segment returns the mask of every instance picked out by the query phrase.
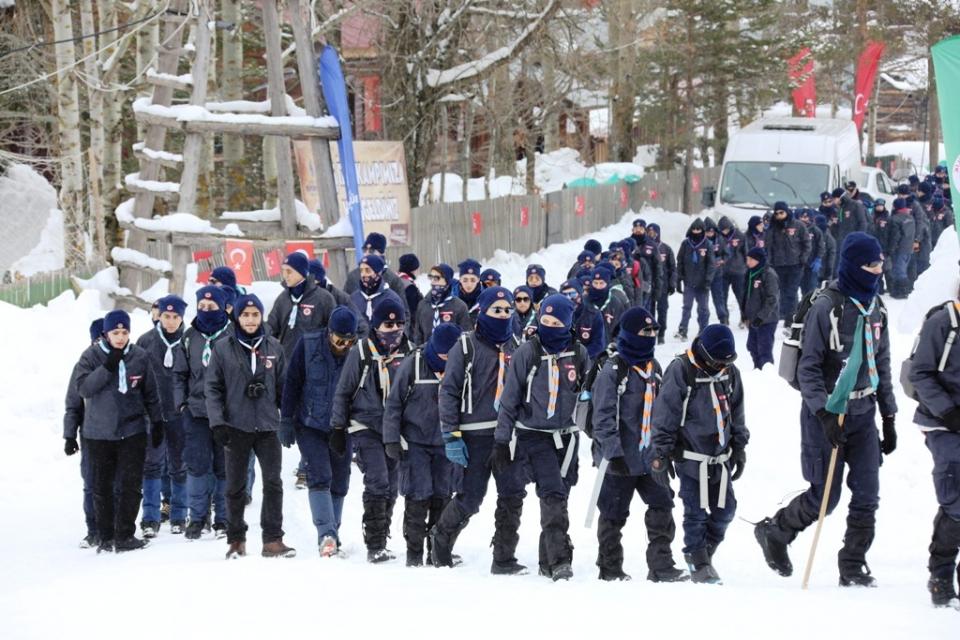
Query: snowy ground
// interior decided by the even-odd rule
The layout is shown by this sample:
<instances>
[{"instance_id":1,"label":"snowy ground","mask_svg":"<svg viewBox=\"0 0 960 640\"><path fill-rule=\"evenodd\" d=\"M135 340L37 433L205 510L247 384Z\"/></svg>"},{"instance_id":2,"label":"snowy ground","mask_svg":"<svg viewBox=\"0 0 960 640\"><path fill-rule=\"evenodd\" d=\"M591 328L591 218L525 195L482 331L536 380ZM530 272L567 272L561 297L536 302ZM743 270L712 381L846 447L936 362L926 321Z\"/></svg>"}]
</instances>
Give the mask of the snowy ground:
<instances>
[{"instance_id":1,"label":"snowy ground","mask_svg":"<svg viewBox=\"0 0 960 640\"><path fill-rule=\"evenodd\" d=\"M570 503L575 579L558 585L534 575L510 579L488 575L494 492L460 539L457 549L466 563L455 570L407 569L398 561L385 566L366 565L360 529L360 475L355 469L342 532L349 558L321 561L305 493L292 488L297 449L284 451L286 541L301 554L294 560L266 560L257 556L259 495L247 512L251 556L238 562L224 562L225 543L209 539L188 543L164 529L148 550L134 554L101 556L76 548L83 531L79 458L63 456L61 434L62 398L70 369L85 345L88 321L102 313L97 293L87 292L75 301L69 292L46 307L24 310L0 304L0 321L14 338L6 346L7 365L0 374L0 424L4 438L0 453L0 486L4 500L0 547L7 550L0 590L0 635L4 638L117 637L124 632L139 638L186 636L242 637L314 635L314 630L427 636L490 637L491 632L586 638L608 633L655 636L706 633L712 638L777 637L947 638L956 636L960 613L930 608L926 588L926 550L936 507L930 475L931 459L910 420L915 405L900 396L899 449L883 464L877 538L869 557L879 590L839 590L835 560L844 528L843 508L826 522L809 592L800 591L800 577L813 532L803 533L791 549L797 575L784 580L766 568L749 524L738 517L714 560L725 586L654 585L645 581L643 506L637 501L625 532L626 570L636 578L630 583L605 584L595 578L596 531L582 526L595 473L582 446L579 484L572 492ZM799 396L768 367L762 374L748 370L744 331L736 332L744 366L748 423L752 436L746 473L736 486L741 518L757 521L804 488L799 465ZM922 302L889 301L895 370L911 346L911 327L897 323L907 308L945 298L927 289ZM582 240L553 247L529 259L545 265L550 283L557 284L582 245ZM517 557L534 568L537 560L538 506L530 488ZM689 222L683 215L645 209L644 218L662 223L665 237L675 244ZM504 272L507 286L516 284L528 259L503 254L486 262ZM940 254L932 278L954 286L956 243ZM627 235L633 215L594 235L604 242ZM391 549L402 553L401 499L394 522ZM664 364L684 346L669 342L656 352ZM675 332L680 300L673 299L668 334ZM133 317L135 334L150 327L142 311ZM275 296L275 284L256 289ZM681 559L679 538L674 553Z\"/></svg>"}]
</instances>

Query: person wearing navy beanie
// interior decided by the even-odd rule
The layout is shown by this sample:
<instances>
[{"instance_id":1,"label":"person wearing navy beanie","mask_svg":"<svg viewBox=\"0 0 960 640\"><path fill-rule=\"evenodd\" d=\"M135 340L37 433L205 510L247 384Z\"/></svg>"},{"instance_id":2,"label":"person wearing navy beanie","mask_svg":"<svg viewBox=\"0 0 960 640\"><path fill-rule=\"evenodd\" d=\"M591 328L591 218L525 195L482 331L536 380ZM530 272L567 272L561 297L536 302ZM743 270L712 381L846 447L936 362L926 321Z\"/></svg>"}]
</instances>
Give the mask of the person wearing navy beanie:
<instances>
[{"instance_id":1,"label":"person wearing navy beanie","mask_svg":"<svg viewBox=\"0 0 960 640\"><path fill-rule=\"evenodd\" d=\"M605 263L599 263L592 272L591 279L591 285L586 294L586 302L601 313L604 321L604 333L607 341L614 340L619 330L620 315L628 308L628 304L611 290L611 285L613 273Z\"/></svg>"},{"instance_id":2,"label":"person wearing navy beanie","mask_svg":"<svg viewBox=\"0 0 960 640\"><path fill-rule=\"evenodd\" d=\"M748 327L747 350L751 355L755 369L762 369L766 363L774 364L773 349L775 332L779 317L779 284L776 272L766 268L766 255L763 249L756 247L748 252L747 263L748 268L745 301L742 326Z\"/></svg>"},{"instance_id":3,"label":"person wearing navy beanie","mask_svg":"<svg viewBox=\"0 0 960 640\"><path fill-rule=\"evenodd\" d=\"M453 295L459 298L467 306L471 319L475 321L479 311L477 301L483 289L480 279L482 268L481 263L469 257L458 265L459 273L459 278L452 286Z\"/></svg>"},{"instance_id":4,"label":"person wearing navy beanie","mask_svg":"<svg viewBox=\"0 0 960 640\"><path fill-rule=\"evenodd\" d=\"M89 327L90 342L93 343L97 341L101 336L104 333L103 328L104 323L104 319L102 317L93 320Z\"/></svg>"},{"instance_id":5,"label":"person wearing navy beanie","mask_svg":"<svg viewBox=\"0 0 960 640\"><path fill-rule=\"evenodd\" d=\"M357 256L358 267L350 271L343 286L343 291L350 296L361 288L361 277L359 264L364 256L376 255L384 260L384 265L388 264L386 255L387 241L386 237L379 233L373 232L368 235L363 246L363 254ZM406 300L406 294L407 282L386 265L380 274L387 285L401 300ZM408 308L411 313L415 310Z\"/></svg>"},{"instance_id":6,"label":"person wearing navy beanie","mask_svg":"<svg viewBox=\"0 0 960 640\"><path fill-rule=\"evenodd\" d=\"M539 573L555 581L568 580L573 576L572 565L573 548L568 534L569 520L567 504L570 488L576 482L578 437L574 414L582 380L586 376L589 358L583 346L572 341L570 331L573 319L574 303L561 294L552 294L543 299L539 312L538 336L519 347L511 359L503 389L494 437L496 443L491 456L491 465L496 473L503 473L519 464L536 484L540 503L541 541L539 563ZM511 454L511 442L515 442L516 457Z\"/></svg>"},{"instance_id":7,"label":"person wearing navy beanie","mask_svg":"<svg viewBox=\"0 0 960 640\"><path fill-rule=\"evenodd\" d=\"M513 296L515 307L513 326L514 335L522 341L525 341L536 332L537 323L536 318L536 310L533 303L533 293L531 289L525 285L521 285L513 290Z\"/></svg>"},{"instance_id":8,"label":"person wearing navy beanie","mask_svg":"<svg viewBox=\"0 0 960 640\"><path fill-rule=\"evenodd\" d=\"M208 279L208 284L216 286L220 285L233 287L235 290L237 285L235 272L229 267L225 266L221 266L213 269Z\"/></svg>"},{"instance_id":9,"label":"person wearing navy beanie","mask_svg":"<svg viewBox=\"0 0 960 640\"><path fill-rule=\"evenodd\" d=\"M606 349L608 342L605 336L605 326L602 313L585 299L582 286L578 279L570 279L561 284L560 293L574 302L575 308L571 332L575 340L584 346L591 358L596 358Z\"/></svg>"},{"instance_id":10,"label":"person wearing navy beanie","mask_svg":"<svg viewBox=\"0 0 960 640\"><path fill-rule=\"evenodd\" d=\"M660 225L652 223L647 226L648 247L653 247L654 254L659 263L656 285L656 294L651 303L649 311L657 320L659 326L657 344L664 344L666 331L669 305L669 298L677 291L677 265L674 250L662 238Z\"/></svg>"},{"instance_id":11,"label":"person wearing navy beanie","mask_svg":"<svg viewBox=\"0 0 960 640\"><path fill-rule=\"evenodd\" d=\"M764 246L769 266L776 272L780 287L779 299L780 309L779 315L786 330L798 303L798 294L801 287L804 268L808 264L812 250L811 239L804 224L794 217L785 202L776 202L774 209L774 217L770 228L766 234Z\"/></svg>"},{"instance_id":12,"label":"person wearing navy beanie","mask_svg":"<svg viewBox=\"0 0 960 640\"><path fill-rule=\"evenodd\" d=\"M915 249L919 248L915 242L917 238L923 235L923 231L917 228L917 218L914 214L913 208L906 198L901 196L893 200L891 214L889 218L889 229L887 239L888 258L890 262L890 280L889 295L895 299L905 299L912 289L911 271L915 271Z\"/></svg>"},{"instance_id":13,"label":"person wearing navy beanie","mask_svg":"<svg viewBox=\"0 0 960 640\"><path fill-rule=\"evenodd\" d=\"M572 265L567 274L568 279L575 277L577 273L584 269L592 269L596 262L596 254L586 250L579 252L576 262Z\"/></svg>"},{"instance_id":14,"label":"person wearing navy beanie","mask_svg":"<svg viewBox=\"0 0 960 640\"><path fill-rule=\"evenodd\" d=\"M401 256L399 262L399 276L404 288L404 293L403 298L411 315L411 319L415 321L417 317L419 306L424 298L416 284L417 275L421 265L419 259L415 254L409 253ZM411 327L410 336L414 327Z\"/></svg>"},{"instance_id":15,"label":"person wearing navy beanie","mask_svg":"<svg viewBox=\"0 0 960 640\"><path fill-rule=\"evenodd\" d=\"M645 220L638 218L633 221L631 229L631 235L639 247L646 242L646 231L647 225Z\"/></svg>"},{"instance_id":16,"label":"person wearing navy beanie","mask_svg":"<svg viewBox=\"0 0 960 640\"><path fill-rule=\"evenodd\" d=\"M743 384L739 371L733 363L737 356L733 334L728 326L711 323L694 339L690 349L673 360L664 372L659 394L653 408L650 467L655 481L665 488L670 488L670 478L679 476L680 496L683 502L684 557L694 583L716 584L721 581L712 563L715 553L736 513L736 501L733 486L743 473L746 461L745 448L749 440L749 432L745 424Z\"/></svg>"},{"instance_id":17,"label":"person wearing navy beanie","mask_svg":"<svg viewBox=\"0 0 960 640\"><path fill-rule=\"evenodd\" d=\"M869 222L865 206L859 199L853 197L844 189L839 187L832 192L834 206L838 212L837 234L836 238L838 246L842 246L844 238L849 234L856 231L864 232L868 230Z\"/></svg>"},{"instance_id":18,"label":"person wearing navy beanie","mask_svg":"<svg viewBox=\"0 0 960 640\"><path fill-rule=\"evenodd\" d=\"M486 268L480 275L480 279L484 288L487 288L495 286L501 286L502 275L497 270L490 268Z\"/></svg>"},{"instance_id":19,"label":"person wearing navy beanie","mask_svg":"<svg viewBox=\"0 0 960 640\"><path fill-rule=\"evenodd\" d=\"M588 251L595 256L599 256L603 250L601 243L595 239L591 239L586 241L584 245L584 250Z\"/></svg>"},{"instance_id":20,"label":"person wearing navy beanie","mask_svg":"<svg viewBox=\"0 0 960 640\"><path fill-rule=\"evenodd\" d=\"M821 269L819 276L819 282L829 280L834 272L837 256L837 244L833 232L835 227L831 228L829 219L824 213L818 212L814 217L814 224L820 229L825 249Z\"/></svg>"},{"instance_id":21,"label":"person wearing navy beanie","mask_svg":"<svg viewBox=\"0 0 960 640\"><path fill-rule=\"evenodd\" d=\"M449 265L441 263L431 268L429 274L431 288L427 298L420 302L416 310L416 315L413 329L408 333L414 343L420 345L426 344L435 328L444 323L454 323L466 331L472 330L474 324L466 304L452 293L453 277L453 270Z\"/></svg>"},{"instance_id":22,"label":"person wearing navy beanie","mask_svg":"<svg viewBox=\"0 0 960 640\"><path fill-rule=\"evenodd\" d=\"M297 341L305 333L321 329L326 326L331 312L338 305L334 295L320 284L315 277L310 277L310 263L305 253L297 251L288 255L281 266L281 278L285 289L275 300L265 324L265 329L268 334L279 340L284 350L285 359L288 359Z\"/></svg>"},{"instance_id":23,"label":"person wearing navy beanie","mask_svg":"<svg viewBox=\"0 0 960 640\"><path fill-rule=\"evenodd\" d=\"M398 270L401 275L405 274L411 279L415 278L420 267L420 262L417 256L411 252L400 256L398 266Z\"/></svg>"}]
</instances>

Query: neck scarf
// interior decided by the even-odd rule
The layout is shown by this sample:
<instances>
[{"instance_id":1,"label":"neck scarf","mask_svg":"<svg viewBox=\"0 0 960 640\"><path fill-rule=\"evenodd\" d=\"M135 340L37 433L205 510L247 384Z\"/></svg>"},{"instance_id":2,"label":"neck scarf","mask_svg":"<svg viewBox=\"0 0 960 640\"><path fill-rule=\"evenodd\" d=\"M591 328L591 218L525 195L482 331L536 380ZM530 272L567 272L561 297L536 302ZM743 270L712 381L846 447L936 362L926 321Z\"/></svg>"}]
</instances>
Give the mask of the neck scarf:
<instances>
[{"instance_id":1,"label":"neck scarf","mask_svg":"<svg viewBox=\"0 0 960 640\"><path fill-rule=\"evenodd\" d=\"M174 366L173 348L180 344L182 340L182 332L178 331L175 335L177 339L172 343L167 340L166 335L162 328L162 326L158 323L156 327L157 332L166 348L163 360L163 365L165 369L170 369Z\"/></svg>"},{"instance_id":2,"label":"neck scarf","mask_svg":"<svg viewBox=\"0 0 960 640\"><path fill-rule=\"evenodd\" d=\"M239 335L243 332L241 329L238 333L238 341L242 346L250 351L250 364L252 373L256 374L258 348L263 340L262 329L257 335L253 336L247 334Z\"/></svg>"},{"instance_id":3,"label":"neck scarf","mask_svg":"<svg viewBox=\"0 0 960 640\"><path fill-rule=\"evenodd\" d=\"M125 362L121 359L118 366L118 376L119 380L118 385L118 391L122 394L126 394L128 390ZM105 354L109 354L112 348L104 338L98 343L101 349ZM123 354L126 355L130 349L130 344L129 342L123 350Z\"/></svg>"},{"instance_id":4,"label":"neck scarf","mask_svg":"<svg viewBox=\"0 0 960 640\"><path fill-rule=\"evenodd\" d=\"M212 347L213 343L222 333L226 331L230 324L228 321L223 327L210 335L202 333L201 334L205 341L201 357L201 362L204 367L207 367L210 361L212 354Z\"/></svg>"},{"instance_id":5,"label":"neck scarf","mask_svg":"<svg viewBox=\"0 0 960 640\"><path fill-rule=\"evenodd\" d=\"M303 297L305 292L306 280L305 280L295 286L287 289L292 302L292 307L289 315L287 324L289 329L293 329L295 328L298 315L299 304Z\"/></svg>"},{"instance_id":6,"label":"neck scarf","mask_svg":"<svg viewBox=\"0 0 960 640\"><path fill-rule=\"evenodd\" d=\"M838 377L834 391L827 400L826 409L839 415L845 413L850 393L855 390L856 384L863 361L864 349L866 353L866 359L871 387L875 390L878 386L879 382L873 342L874 336L867 322L875 307L875 299L866 310L856 298L850 297L851 301L860 313L854 332L854 340L849 356Z\"/></svg>"},{"instance_id":7,"label":"neck scarf","mask_svg":"<svg viewBox=\"0 0 960 640\"><path fill-rule=\"evenodd\" d=\"M716 391L716 383L720 381L724 378L722 370L714 375L698 365L695 358L692 350L687 350L687 356L691 364L699 371L707 376L706 380L709 384L710 395L715 415L719 443L721 447L726 447L726 441L724 411L724 407L721 403L718 395Z\"/></svg>"},{"instance_id":8,"label":"neck scarf","mask_svg":"<svg viewBox=\"0 0 960 640\"><path fill-rule=\"evenodd\" d=\"M432 325L434 329L441 323L440 318L440 311L442 308L451 297L450 297L448 289L445 288L443 296L439 298L439 302L432 295L430 303L433 310L433 318Z\"/></svg>"},{"instance_id":9,"label":"neck scarf","mask_svg":"<svg viewBox=\"0 0 960 640\"><path fill-rule=\"evenodd\" d=\"M654 369L652 360L647 363L645 370L636 365L631 368L638 373L645 382L644 399L644 403L642 411L641 428L640 430L641 434L639 446L641 450L645 449L650 446L651 438L651 419L653 403L656 395L656 391L653 377Z\"/></svg>"}]
</instances>

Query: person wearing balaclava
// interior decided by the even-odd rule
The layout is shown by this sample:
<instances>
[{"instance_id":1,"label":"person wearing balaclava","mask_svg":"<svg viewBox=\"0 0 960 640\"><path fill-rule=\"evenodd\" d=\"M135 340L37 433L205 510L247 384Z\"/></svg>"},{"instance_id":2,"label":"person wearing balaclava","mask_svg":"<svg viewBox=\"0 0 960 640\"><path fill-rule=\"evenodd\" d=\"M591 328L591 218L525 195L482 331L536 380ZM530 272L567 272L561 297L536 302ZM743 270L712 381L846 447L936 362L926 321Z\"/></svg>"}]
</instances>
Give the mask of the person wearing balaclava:
<instances>
[{"instance_id":1,"label":"person wearing balaclava","mask_svg":"<svg viewBox=\"0 0 960 640\"><path fill-rule=\"evenodd\" d=\"M691 223L686 236L679 249L677 257L677 291L683 293L683 303L680 323L675 338L682 340L686 339L694 302L697 304L697 320L701 333L709 321L709 298L710 288L716 269L712 242L705 237L705 223L698 217Z\"/></svg>"},{"instance_id":2,"label":"person wearing balaclava","mask_svg":"<svg viewBox=\"0 0 960 640\"><path fill-rule=\"evenodd\" d=\"M309 277L309 261L303 252L293 252L286 257L281 266L281 278L285 289L276 299L265 324L266 333L278 339L283 347L285 358L288 359L296 343L303 334L326 327L330 314L337 304L333 296L326 290L320 287L314 279Z\"/></svg>"},{"instance_id":3,"label":"person wearing balaclava","mask_svg":"<svg viewBox=\"0 0 960 640\"><path fill-rule=\"evenodd\" d=\"M358 311L361 318L372 332L373 326L369 324L374 312L375 307L388 298L401 303L406 313L406 302L389 287L384 279L385 265L383 258L377 255L367 255L362 258L359 266L360 274L360 286L350 296L352 306ZM362 338L367 334L361 333Z\"/></svg>"},{"instance_id":4,"label":"person wearing balaclava","mask_svg":"<svg viewBox=\"0 0 960 640\"><path fill-rule=\"evenodd\" d=\"M583 290L579 280L573 279L563 282L560 288L560 293L574 302L575 308L573 319L572 332L574 339L586 348L589 356L596 359L606 348L608 342L605 335L605 325L602 313L584 297Z\"/></svg>"},{"instance_id":5,"label":"person wearing balaclava","mask_svg":"<svg viewBox=\"0 0 960 640\"><path fill-rule=\"evenodd\" d=\"M611 289L611 281L612 271L598 266L592 272L590 289L586 293L586 301L600 312L603 319L605 339L609 341L615 339L619 328L620 317L628 307L620 298L614 295Z\"/></svg>"},{"instance_id":6,"label":"person wearing balaclava","mask_svg":"<svg viewBox=\"0 0 960 640\"><path fill-rule=\"evenodd\" d=\"M556 290L546 284L546 273L544 267L538 264L529 264L526 270L526 286L528 286L533 294L533 303L535 308L539 310L539 305L545 297L556 293Z\"/></svg>"},{"instance_id":7,"label":"person wearing balaclava","mask_svg":"<svg viewBox=\"0 0 960 640\"><path fill-rule=\"evenodd\" d=\"M205 391L205 380L214 347L218 342L229 337L232 330L232 324L225 310L225 296L222 287L208 285L196 291L197 311L192 324L184 332L181 344L174 352L174 366L173 389L174 404L182 418L185 437L184 454L187 470L188 524L185 531L185 539L196 540L210 528L207 522L212 497L214 504L213 528L217 537L225 537L227 519L225 497L226 480L223 447L215 442L209 425ZM212 491L210 479L211 474L216 478Z\"/></svg>"},{"instance_id":8,"label":"person wearing balaclava","mask_svg":"<svg viewBox=\"0 0 960 640\"><path fill-rule=\"evenodd\" d=\"M648 245L653 246L660 264L657 288L657 297L653 300L649 310L651 315L655 317L659 326L657 344L664 344L667 325L667 320L669 305L669 298L677 291L677 265L674 250L662 238L660 225L653 223L647 226Z\"/></svg>"},{"instance_id":9,"label":"person wearing balaclava","mask_svg":"<svg viewBox=\"0 0 960 640\"><path fill-rule=\"evenodd\" d=\"M911 210L906 200L902 198L896 198L893 202L893 211L889 221L888 248L888 259L891 263L890 271L892 281L889 293L893 299L903 299L907 297L912 286L909 279L909 266L914 256L915 221L912 215Z\"/></svg>"},{"instance_id":10,"label":"person wearing balaclava","mask_svg":"<svg viewBox=\"0 0 960 640\"><path fill-rule=\"evenodd\" d=\"M536 310L533 304L533 293L531 289L524 284L514 289L513 293L513 297L515 305L515 312L513 316L514 335L521 341L526 341L529 337L536 333L537 322L536 315Z\"/></svg>"},{"instance_id":11,"label":"person wearing balaclava","mask_svg":"<svg viewBox=\"0 0 960 640\"><path fill-rule=\"evenodd\" d=\"M466 305L461 299L453 295L452 289L453 279L453 270L449 265L442 263L431 268L429 274L431 290L417 308L415 325L411 333L413 343L417 345L425 345L436 328L443 323L452 323L460 327L464 331L472 330L474 325Z\"/></svg>"},{"instance_id":12,"label":"person wearing balaclava","mask_svg":"<svg viewBox=\"0 0 960 640\"><path fill-rule=\"evenodd\" d=\"M174 352L181 346L184 332L184 317L187 304L180 296L170 295L158 299L159 319L153 330L141 335L136 344L148 353L156 373L165 414L168 419L164 441L161 447L148 446L144 465L141 529L144 538L153 538L159 533L161 519L161 490L164 472L169 475L169 513L171 534L181 534L186 526L187 506L186 469L184 458L184 432L182 416L177 413L173 398L173 384Z\"/></svg>"},{"instance_id":13,"label":"person wearing balaclava","mask_svg":"<svg viewBox=\"0 0 960 640\"><path fill-rule=\"evenodd\" d=\"M137 514L140 506L145 454L148 441L157 448L162 444L166 419L155 373L148 354L130 341L130 317L124 310L112 310L105 315L100 338L84 351L74 369L73 383L84 404L82 424L64 424L64 451L68 456L76 453L80 446L77 441L78 429L93 472L93 501L98 537L98 552L123 552L143 549L149 542L135 537Z\"/></svg>"},{"instance_id":14,"label":"person wearing balaclava","mask_svg":"<svg viewBox=\"0 0 960 640\"><path fill-rule=\"evenodd\" d=\"M810 239L804 225L793 217L793 213L785 202L779 201L774 204L773 221L766 235L764 248L766 252L768 266L776 271L780 286L780 317L786 330L795 311L804 268L808 261L811 251Z\"/></svg>"},{"instance_id":15,"label":"person wearing balaclava","mask_svg":"<svg viewBox=\"0 0 960 640\"><path fill-rule=\"evenodd\" d=\"M393 553L386 547L394 506L398 492L398 462L386 454L382 432L384 406L398 370L411 348L405 334L406 314L402 301L391 292L373 308L370 326L371 335L352 348L342 371L333 400L330 422L333 429L329 444L336 454L345 455L348 433L353 451L363 475L363 532L368 562L379 563L395 559Z\"/></svg>"},{"instance_id":16,"label":"person wearing balaclava","mask_svg":"<svg viewBox=\"0 0 960 640\"><path fill-rule=\"evenodd\" d=\"M526 482L525 472L520 465L511 465L504 469L491 468L490 460L494 447L494 433L510 360L520 341L514 336L512 310L514 300L508 289L493 286L483 292L479 300L480 310L475 331L463 334L457 344L450 349L439 394L439 415L446 456L452 463L464 468L461 486L454 498L441 508L441 512L434 518L433 511L437 503L431 503L431 521L437 522L430 531L431 559L435 567L449 567L454 565L453 547L459 534L479 509L486 494L491 474L494 478L497 492L492 553L491 573L497 575L519 575L527 572L515 557ZM529 295L527 287L517 287Z\"/></svg>"},{"instance_id":17,"label":"person wearing balaclava","mask_svg":"<svg viewBox=\"0 0 960 640\"><path fill-rule=\"evenodd\" d=\"M226 558L230 559L245 556L247 526L244 517L247 494L247 474L250 455L255 456L261 470L263 493L260 517L262 544L261 556L269 558L294 557L297 552L283 542L283 489L280 477L282 456L281 443L277 436L280 423L279 413L286 363L280 341L266 334L263 323L264 309L257 295L247 294L236 298L234 317L234 329L228 337L215 345L205 381L208 416L215 441L225 449L226 491L228 521Z\"/></svg>"},{"instance_id":18,"label":"person wearing balaclava","mask_svg":"<svg viewBox=\"0 0 960 640\"><path fill-rule=\"evenodd\" d=\"M800 414L802 467L810 487L771 517L756 525L755 534L768 565L780 575L791 576L792 568L787 548L799 533L817 521L824 494L828 462L834 449L838 449L836 473L827 505L828 515L839 503L846 468L846 483L851 492L842 549L838 555L840 586L876 586L865 558L874 538L879 495L879 470L882 455L890 455L896 448L895 415L898 411L891 380L890 352L887 313L876 293L883 268L883 256L879 243L866 233L852 232L846 238L840 252L838 279L830 283L825 294L817 298L805 316L802 348L796 372L803 401ZM853 388L853 392L838 399L831 390ZM882 420L882 434L877 431L876 416L878 409Z\"/></svg>"},{"instance_id":19,"label":"person wearing balaclava","mask_svg":"<svg viewBox=\"0 0 960 640\"><path fill-rule=\"evenodd\" d=\"M583 269L592 269L595 265L597 259L597 255L589 251L585 250L578 254L576 263L573 264L568 272L567 277L569 279L575 277L576 274Z\"/></svg>"},{"instance_id":20,"label":"person wearing balaclava","mask_svg":"<svg viewBox=\"0 0 960 640\"><path fill-rule=\"evenodd\" d=\"M382 233L372 232L367 235L362 248L363 254L359 257L375 255L383 259L385 265L387 265L386 249L387 245L387 239ZM402 299L405 299L405 283L390 267L385 266L382 275L388 287ZM350 295L360 288L361 278L359 266L349 272L343 286L343 291Z\"/></svg>"},{"instance_id":21,"label":"person wearing balaclava","mask_svg":"<svg viewBox=\"0 0 960 640\"><path fill-rule=\"evenodd\" d=\"M400 255L398 273L399 277L404 286L404 300L408 309L411 313L415 313L420 303L423 299L423 296L416 284L416 279L421 266L418 257L412 253Z\"/></svg>"},{"instance_id":22,"label":"person wearing balaclava","mask_svg":"<svg viewBox=\"0 0 960 640\"><path fill-rule=\"evenodd\" d=\"M885 256L889 257L891 253L890 248L890 234L891 230L890 219L890 213L887 208L886 200L878 197L873 203L873 207L868 233L877 239ZM888 291L892 282L892 265L890 260L885 260L884 265L884 272L885 278L881 278L878 293L883 294Z\"/></svg>"},{"instance_id":23,"label":"person wearing balaclava","mask_svg":"<svg viewBox=\"0 0 960 640\"><path fill-rule=\"evenodd\" d=\"M281 404L281 425L279 434L281 445L289 447L295 442L306 465L304 469L312 521L317 530L319 553L322 559L340 555L341 538L339 534L344 500L349 486L351 457L345 454L347 447L344 434L343 450L338 455L334 450L334 432L331 425L331 407L336 388L349 352L358 340L358 316L351 306L337 306L326 329L306 334L295 348L288 363Z\"/></svg>"},{"instance_id":24,"label":"person wearing balaclava","mask_svg":"<svg viewBox=\"0 0 960 640\"><path fill-rule=\"evenodd\" d=\"M572 579L572 544L568 534L569 520L567 505L570 488L576 483L578 434L574 414L582 380L586 376L589 360L584 347L573 340L570 333L573 322L574 303L561 294L552 294L543 299L539 311L539 326L537 336L518 348L511 360L503 390L495 435L495 445L491 459L492 467L500 473L518 464L525 469L534 483L540 503L541 541L539 557L539 574L555 581Z\"/></svg>"},{"instance_id":25,"label":"person wearing balaclava","mask_svg":"<svg viewBox=\"0 0 960 640\"><path fill-rule=\"evenodd\" d=\"M632 579L623 570L624 551L621 542L621 532L626 523L633 494L639 494L647 509L644 518L648 542L646 554L648 569L647 579L653 582L673 582L688 579L687 573L675 567L671 547L676 529L672 511L674 504L672 492L656 483L650 475L649 461L643 453L649 448L652 429L651 415L659 387L661 368L653 355L659 329L652 315L640 306L624 312L616 343L616 354L606 360L592 387L594 462L604 474L597 503L600 514L597 533L599 578L606 581Z\"/></svg>"},{"instance_id":26,"label":"person wearing balaclava","mask_svg":"<svg viewBox=\"0 0 960 640\"><path fill-rule=\"evenodd\" d=\"M753 360L754 368L762 369L764 365L774 363L773 350L776 327L779 319L779 284L776 272L767 268L765 250L755 247L748 252L746 262L747 269L746 296L743 317L743 323L748 329L747 349Z\"/></svg>"},{"instance_id":27,"label":"person wearing balaclava","mask_svg":"<svg viewBox=\"0 0 960 640\"><path fill-rule=\"evenodd\" d=\"M438 409L439 386L444 376L449 351L457 345L463 330L458 326L449 322L440 324L432 333L428 342L406 357L398 370L384 408L383 423L383 439L387 456L400 464L401 472L400 494L404 496L403 534L406 544L406 567L423 567L425 541L428 531L435 523L444 505L452 498L453 465L445 455L445 447L441 432ZM431 504L435 504L439 507L431 513Z\"/></svg>"},{"instance_id":28,"label":"person wearing balaclava","mask_svg":"<svg viewBox=\"0 0 960 640\"><path fill-rule=\"evenodd\" d=\"M317 259L311 259L308 264L308 274L313 277L317 286L328 291L332 296L337 307L343 306L351 309L358 318L358 335L366 336L368 332L368 326L367 319L361 316L358 309L355 308L350 295L345 292L333 284L326 276L326 270L321 261Z\"/></svg>"},{"instance_id":29,"label":"person wearing balaclava","mask_svg":"<svg viewBox=\"0 0 960 640\"><path fill-rule=\"evenodd\" d=\"M733 363L737 356L733 334L727 325L712 324L707 326L693 341L687 352L675 357L665 370L659 394L653 408L650 456L650 468L655 481L665 488L670 488L670 478L679 476L679 494L683 502L683 554L694 583L720 584L720 578L713 565L713 557L735 515L737 505L732 484L742 476L746 461L745 448L750 438L745 422L743 385L739 371Z\"/></svg>"},{"instance_id":30,"label":"person wearing balaclava","mask_svg":"<svg viewBox=\"0 0 960 640\"><path fill-rule=\"evenodd\" d=\"M482 270L480 263L472 259L466 259L458 265L459 271L459 278L452 286L453 294L465 303L473 320L475 321L478 311L477 301L483 290L480 280L480 274Z\"/></svg>"}]
</instances>

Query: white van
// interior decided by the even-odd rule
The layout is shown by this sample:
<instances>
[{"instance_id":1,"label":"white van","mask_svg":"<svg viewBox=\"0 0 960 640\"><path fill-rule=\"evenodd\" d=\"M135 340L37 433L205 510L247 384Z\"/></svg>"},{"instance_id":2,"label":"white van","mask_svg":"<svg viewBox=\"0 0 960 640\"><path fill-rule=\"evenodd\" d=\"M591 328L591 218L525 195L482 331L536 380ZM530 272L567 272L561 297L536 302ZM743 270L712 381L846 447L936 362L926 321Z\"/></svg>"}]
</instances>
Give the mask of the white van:
<instances>
[{"instance_id":1,"label":"white van","mask_svg":"<svg viewBox=\"0 0 960 640\"><path fill-rule=\"evenodd\" d=\"M760 215L771 209L776 201L784 201L792 208L799 206L817 207L820 203L819 196L824 191L831 191L848 180L861 181L861 156L858 136L854 123L843 119L776 117L755 121L732 136L726 149L719 185L713 192L715 201L711 203L709 192L704 194L704 205L714 207L716 215L732 217L743 227L751 216Z\"/></svg>"}]
</instances>

